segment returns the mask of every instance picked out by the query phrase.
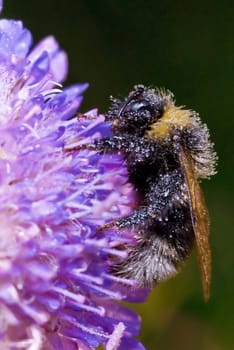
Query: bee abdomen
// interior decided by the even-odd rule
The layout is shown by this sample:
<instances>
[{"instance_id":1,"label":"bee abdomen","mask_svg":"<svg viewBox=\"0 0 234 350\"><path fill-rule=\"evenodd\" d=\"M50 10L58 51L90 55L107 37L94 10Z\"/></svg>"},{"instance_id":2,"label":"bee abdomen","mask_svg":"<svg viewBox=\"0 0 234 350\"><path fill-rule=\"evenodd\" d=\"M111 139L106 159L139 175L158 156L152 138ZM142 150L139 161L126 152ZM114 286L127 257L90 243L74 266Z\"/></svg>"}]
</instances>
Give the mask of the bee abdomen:
<instances>
[{"instance_id":1,"label":"bee abdomen","mask_svg":"<svg viewBox=\"0 0 234 350\"><path fill-rule=\"evenodd\" d=\"M191 246L187 246L185 250L178 244L172 244L166 239L155 235L151 235L146 238L139 237L137 244L131 248L127 259L116 265L114 265L112 269L114 274L120 277L135 280L138 287L151 287L161 281L168 279L177 273L181 264L190 252L192 248L192 241Z\"/></svg>"}]
</instances>

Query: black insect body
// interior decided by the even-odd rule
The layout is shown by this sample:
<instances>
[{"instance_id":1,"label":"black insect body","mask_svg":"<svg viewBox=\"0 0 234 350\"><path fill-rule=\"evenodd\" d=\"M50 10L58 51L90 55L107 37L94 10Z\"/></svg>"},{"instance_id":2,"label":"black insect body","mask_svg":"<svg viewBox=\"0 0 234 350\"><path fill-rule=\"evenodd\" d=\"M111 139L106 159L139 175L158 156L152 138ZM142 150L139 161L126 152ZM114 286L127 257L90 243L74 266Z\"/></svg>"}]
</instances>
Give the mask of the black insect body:
<instances>
[{"instance_id":1,"label":"black insect body","mask_svg":"<svg viewBox=\"0 0 234 350\"><path fill-rule=\"evenodd\" d=\"M95 140L93 144L85 145L85 148L97 150L102 153L112 153L121 152L127 164L129 182L133 184L138 198L137 206L129 216L120 218L106 225L103 229L115 226L118 230L133 226L137 241L136 246L128 247L129 253L126 259L113 267L113 271L117 275L136 280L139 286L150 286L168 278L177 273L179 267L192 250L195 241L201 272L205 299L208 299L211 274L211 257L209 245L209 218L198 180L209 177L215 173L216 156L209 138L209 133L207 127L201 123L199 116L194 112L175 106L173 96L170 92L153 89L138 85L123 101L115 99L105 119L112 121L112 128L113 136Z\"/></svg>"}]
</instances>

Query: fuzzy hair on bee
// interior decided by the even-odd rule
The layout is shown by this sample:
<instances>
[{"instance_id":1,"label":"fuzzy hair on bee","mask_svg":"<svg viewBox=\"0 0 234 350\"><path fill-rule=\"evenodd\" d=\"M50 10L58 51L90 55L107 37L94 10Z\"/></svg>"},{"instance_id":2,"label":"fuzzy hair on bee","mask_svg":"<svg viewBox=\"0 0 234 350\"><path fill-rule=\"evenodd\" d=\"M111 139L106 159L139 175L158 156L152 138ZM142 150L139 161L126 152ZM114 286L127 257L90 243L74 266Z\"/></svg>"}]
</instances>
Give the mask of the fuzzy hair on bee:
<instances>
[{"instance_id":1,"label":"fuzzy hair on bee","mask_svg":"<svg viewBox=\"0 0 234 350\"><path fill-rule=\"evenodd\" d=\"M216 155L211 142L207 126L201 122L199 115L193 111L175 105L174 96L170 91L136 85L126 98L122 100L112 98L112 104L105 118L111 122L113 136L97 139L92 144L82 145L79 149L86 149L95 150L101 153L121 153L125 162L128 172L128 181L133 185L137 199L137 205L129 215L106 224L101 230L112 228L119 230L132 227L136 240L136 245L126 247L128 254L127 258L113 265L112 270L115 275L135 280L138 286L151 286L169 278L177 273L183 263L195 245L199 262L205 300L209 299L209 292L211 277L211 254L209 242L209 215L200 186L199 181L215 174Z\"/></svg>"}]
</instances>

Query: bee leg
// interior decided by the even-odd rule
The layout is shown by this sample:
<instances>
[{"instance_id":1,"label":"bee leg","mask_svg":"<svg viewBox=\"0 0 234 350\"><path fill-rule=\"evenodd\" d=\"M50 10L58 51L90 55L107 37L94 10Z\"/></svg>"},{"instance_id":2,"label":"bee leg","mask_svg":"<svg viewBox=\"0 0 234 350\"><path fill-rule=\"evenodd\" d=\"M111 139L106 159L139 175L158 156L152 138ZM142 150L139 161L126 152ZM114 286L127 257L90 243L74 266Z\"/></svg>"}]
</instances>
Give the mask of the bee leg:
<instances>
[{"instance_id":1,"label":"bee leg","mask_svg":"<svg viewBox=\"0 0 234 350\"><path fill-rule=\"evenodd\" d=\"M68 148L70 147L65 148L65 152L69 152L85 150L96 151L102 153L114 153L119 151L124 147L123 143L125 138L121 137L114 136L112 137L111 137L96 139L91 143L83 144L74 147Z\"/></svg>"},{"instance_id":2,"label":"bee leg","mask_svg":"<svg viewBox=\"0 0 234 350\"><path fill-rule=\"evenodd\" d=\"M151 211L150 214L147 209L148 208L144 208L139 210L134 210L132 214L129 215L110 222L98 228L98 232L102 232L105 230L112 228L117 229L121 229L130 226L144 224L145 220L149 221L150 219L154 219L154 216Z\"/></svg>"},{"instance_id":3,"label":"bee leg","mask_svg":"<svg viewBox=\"0 0 234 350\"><path fill-rule=\"evenodd\" d=\"M183 200L184 193L181 189L184 182L183 176L180 171L174 170L163 176L155 183L153 180L149 188L149 194L147 198L146 206L133 211L130 215L120 218L109 223L103 226L101 230L107 229L113 227L120 229L130 226L139 225L148 227L158 222L167 222L169 213L171 209L175 205L180 206L184 205ZM175 194L177 194L178 199L175 199Z\"/></svg>"},{"instance_id":4,"label":"bee leg","mask_svg":"<svg viewBox=\"0 0 234 350\"><path fill-rule=\"evenodd\" d=\"M65 148L65 152L70 152L74 151L87 150L96 151L102 154L105 153L109 153L109 154L121 152L123 154L130 154L137 149L137 161L142 161L146 158L148 158L157 152L161 146L159 144L148 142L148 143L144 140L142 140L134 136L126 135L122 135L120 136L114 136L103 138L96 139L91 143L84 144L69 148L69 147Z\"/></svg>"},{"instance_id":5,"label":"bee leg","mask_svg":"<svg viewBox=\"0 0 234 350\"><path fill-rule=\"evenodd\" d=\"M111 228L113 228L117 229L116 222L117 221L112 221L104 225L97 228L97 232L99 233Z\"/></svg>"},{"instance_id":6,"label":"bee leg","mask_svg":"<svg viewBox=\"0 0 234 350\"><path fill-rule=\"evenodd\" d=\"M148 219L153 218L153 215L151 211L149 214L149 211L147 207L138 210L134 210L130 215L120 218L115 221L115 226L118 228L124 228L130 226L139 225L144 223L146 219L147 220L150 220Z\"/></svg>"},{"instance_id":7,"label":"bee leg","mask_svg":"<svg viewBox=\"0 0 234 350\"><path fill-rule=\"evenodd\" d=\"M90 143L88 144L82 144L74 147L68 148L68 147L64 149L64 152L67 153L71 152L78 151L86 150L95 151L97 150L95 145L94 143Z\"/></svg>"}]
</instances>

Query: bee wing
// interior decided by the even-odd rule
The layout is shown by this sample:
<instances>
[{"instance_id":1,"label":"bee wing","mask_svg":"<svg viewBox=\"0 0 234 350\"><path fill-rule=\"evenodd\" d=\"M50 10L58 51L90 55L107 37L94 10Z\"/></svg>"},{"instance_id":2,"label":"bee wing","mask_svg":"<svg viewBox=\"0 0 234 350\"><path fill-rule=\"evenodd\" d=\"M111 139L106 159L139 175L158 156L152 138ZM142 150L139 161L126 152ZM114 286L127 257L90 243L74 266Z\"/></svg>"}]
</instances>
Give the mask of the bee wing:
<instances>
[{"instance_id":1,"label":"bee wing","mask_svg":"<svg viewBox=\"0 0 234 350\"><path fill-rule=\"evenodd\" d=\"M193 162L189 154L183 149L181 149L180 158L180 162L183 170L188 189L189 203L192 223L194 231L196 243L198 261L200 267L203 290L204 298L207 301L210 295L211 269L211 253L209 241L209 227L210 225L208 209L207 209L203 193L197 180L194 173L194 167Z\"/></svg>"}]
</instances>

